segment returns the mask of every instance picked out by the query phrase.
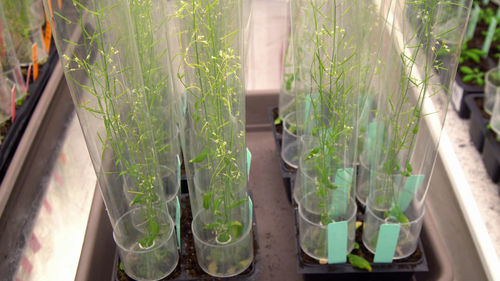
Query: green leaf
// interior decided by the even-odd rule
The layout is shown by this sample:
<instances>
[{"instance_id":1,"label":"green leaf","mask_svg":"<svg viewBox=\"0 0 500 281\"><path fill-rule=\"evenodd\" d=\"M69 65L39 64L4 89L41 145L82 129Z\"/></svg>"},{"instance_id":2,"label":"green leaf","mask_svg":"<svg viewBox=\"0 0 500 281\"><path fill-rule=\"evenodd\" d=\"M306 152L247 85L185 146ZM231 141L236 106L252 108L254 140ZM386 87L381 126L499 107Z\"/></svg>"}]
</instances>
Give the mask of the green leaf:
<instances>
[{"instance_id":1,"label":"green leaf","mask_svg":"<svg viewBox=\"0 0 500 281\"><path fill-rule=\"evenodd\" d=\"M132 206L142 201L142 194L136 194L132 201L130 202L129 206Z\"/></svg>"},{"instance_id":2,"label":"green leaf","mask_svg":"<svg viewBox=\"0 0 500 281\"><path fill-rule=\"evenodd\" d=\"M148 229L150 233L151 238L153 238L150 240L154 240L154 236L155 238L158 233L159 233L160 227L157 221L153 219L150 219L148 223Z\"/></svg>"},{"instance_id":3,"label":"green leaf","mask_svg":"<svg viewBox=\"0 0 500 281\"><path fill-rule=\"evenodd\" d=\"M473 72L473 70L469 67L465 66L461 66L463 67L460 67L460 71L465 74L472 74Z\"/></svg>"},{"instance_id":4,"label":"green leaf","mask_svg":"<svg viewBox=\"0 0 500 281\"><path fill-rule=\"evenodd\" d=\"M463 77L463 81L468 83L469 82L473 81L475 77L472 75L467 75Z\"/></svg>"},{"instance_id":5,"label":"green leaf","mask_svg":"<svg viewBox=\"0 0 500 281\"><path fill-rule=\"evenodd\" d=\"M282 123L282 121L281 117L278 116L274 121L274 125L280 125L278 124Z\"/></svg>"},{"instance_id":6,"label":"green leaf","mask_svg":"<svg viewBox=\"0 0 500 281\"><path fill-rule=\"evenodd\" d=\"M208 224L204 226L204 229L214 229L220 224L216 223L210 223L212 224Z\"/></svg>"},{"instance_id":7,"label":"green leaf","mask_svg":"<svg viewBox=\"0 0 500 281\"><path fill-rule=\"evenodd\" d=\"M409 173L410 173L414 170L412 170L412 166L407 160L406 164L406 168Z\"/></svg>"},{"instance_id":8,"label":"green leaf","mask_svg":"<svg viewBox=\"0 0 500 281\"><path fill-rule=\"evenodd\" d=\"M348 259L351 264L353 267L366 270L370 272L372 271L372 268L369 262L365 259L357 255L353 254L348 254Z\"/></svg>"},{"instance_id":9,"label":"green leaf","mask_svg":"<svg viewBox=\"0 0 500 281\"><path fill-rule=\"evenodd\" d=\"M188 162L193 163L198 163L203 162L206 158L208 154L209 150L208 148L205 148L200 154L193 159Z\"/></svg>"},{"instance_id":10,"label":"green leaf","mask_svg":"<svg viewBox=\"0 0 500 281\"><path fill-rule=\"evenodd\" d=\"M121 271L125 271L125 269L123 264L120 260L119 268Z\"/></svg>"},{"instance_id":11,"label":"green leaf","mask_svg":"<svg viewBox=\"0 0 500 281\"><path fill-rule=\"evenodd\" d=\"M230 209L231 209L240 205L247 201L247 198L240 200L232 204L227 208Z\"/></svg>"},{"instance_id":12,"label":"green leaf","mask_svg":"<svg viewBox=\"0 0 500 281\"><path fill-rule=\"evenodd\" d=\"M472 52L469 52L468 54L469 58L475 62L475 63L479 63L480 61L480 55L477 54Z\"/></svg>"},{"instance_id":13,"label":"green leaf","mask_svg":"<svg viewBox=\"0 0 500 281\"><path fill-rule=\"evenodd\" d=\"M203 206L205 209L209 209L211 204L211 194L209 193L205 193L203 197Z\"/></svg>"},{"instance_id":14,"label":"green leaf","mask_svg":"<svg viewBox=\"0 0 500 281\"><path fill-rule=\"evenodd\" d=\"M290 78L289 77L286 81L286 90L289 91L291 90L291 85L294 80L294 75L291 75Z\"/></svg>"},{"instance_id":15,"label":"green leaf","mask_svg":"<svg viewBox=\"0 0 500 281\"><path fill-rule=\"evenodd\" d=\"M354 242L354 249L359 249L360 247L359 243L358 242Z\"/></svg>"},{"instance_id":16,"label":"green leaf","mask_svg":"<svg viewBox=\"0 0 500 281\"><path fill-rule=\"evenodd\" d=\"M233 239L236 239L240 237L243 227L242 223L238 221L233 221L229 227L228 233L229 232L230 236L231 235Z\"/></svg>"},{"instance_id":17,"label":"green leaf","mask_svg":"<svg viewBox=\"0 0 500 281\"><path fill-rule=\"evenodd\" d=\"M482 78L477 78L476 83L477 84L480 86L483 86L484 84L484 79Z\"/></svg>"},{"instance_id":18,"label":"green leaf","mask_svg":"<svg viewBox=\"0 0 500 281\"><path fill-rule=\"evenodd\" d=\"M308 160L314 157L316 157L316 154L320 153L319 152L319 148L316 148L312 150L307 154L306 160Z\"/></svg>"}]
</instances>

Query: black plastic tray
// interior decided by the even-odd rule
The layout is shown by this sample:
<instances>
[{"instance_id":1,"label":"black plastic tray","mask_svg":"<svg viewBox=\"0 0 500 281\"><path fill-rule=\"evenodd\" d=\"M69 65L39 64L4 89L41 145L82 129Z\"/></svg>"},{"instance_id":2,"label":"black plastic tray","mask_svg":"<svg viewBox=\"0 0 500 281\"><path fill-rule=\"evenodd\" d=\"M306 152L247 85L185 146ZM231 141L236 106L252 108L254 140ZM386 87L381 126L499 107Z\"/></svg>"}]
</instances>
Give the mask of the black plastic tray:
<instances>
[{"instance_id":1,"label":"black plastic tray","mask_svg":"<svg viewBox=\"0 0 500 281\"><path fill-rule=\"evenodd\" d=\"M470 108L466 102L466 98L470 95L484 93L484 87L471 85L464 83L461 78L458 71L455 80L455 84L453 88L452 101L453 107L457 113L459 117L464 119L468 119L471 115ZM455 91L459 91L458 93Z\"/></svg>"},{"instance_id":2,"label":"black plastic tray","mask_svg":"<svg viewBox=\"0 0 500 281\"><path fill-rule=\"evenodd\" d=\"M467 104L470 110L470 115L471 117L469 125L469 133L472 141L474 145L479 152L482 152L487 131L486 127L489 121L489 120L485 118L482 114L480 109L477 105L475 101L479 99L482 100L484 99L484 94L471 94L465 98Z\"/></svg>"},{"instance_id":3,"label":"black plastic tray","mask_svg":"<svg viewBox=\"0 0 500 281\"><path fill-rule=\"evenodd\" d=\"M192 234L189 231L188 235L181 235L181 250L177 267L171 274L162 280L167 281L167 280L184 281L205 281L226 280L237 281L241 280L250 281L257 280L260 272L261 260L259 248L260 247L257 232L257 225L255 215L255 209L253 215L252 231L254 242L254 259L249 268L239 275L232 277L219 278L211 276L203 272L203 270L196 264L196 269L186 269L186 265L182 263L183 257L183 253L186 253L188 241L193 239ZM119 267L120 260L117 251L115 257L114 269L112 280L117 281L128 280L126 281L136 280L127 276ZM188 194L181 194L181 208L185 208L190 203ZM195 271L199 276L195 277L189 272L191 270ZM190 221L188 229L191 229L191 223Z\"/></svg>"},{"instance_id":4,"label":"black plastic tray","mask_svg":"<svg viewBox=\"0 0 500 281\"><path fill-rule=\"evenodd\" d=\"M291 204L293 201L293 187L292 182L295 178L297 170L287 165L283 160L281 156L281 151L282 135L281 133L282 123L277 125L274 121L278 116L278 107L269 107L268 112L270 120L272 126L272 130L275 142L276 150L278 157L280 165L281 174L283 181L286 194L289 201Z\"/></svg>"},{"instance_id":5,"label":"black plastic tray","mask_svg":"<svg viewBox=\"0 0 500 281\"><path fill-rule=\"evenodd\" d=\"M25 102L16 110L16 117L15 121L8 130L7 134L2 142L2 145L0 151L0 181L4 178L5 174L16 151L18 145L40 98L54 69L58 61L58 57L54 42L52 39L50 53L47 62L40 68L37 80L30 83L28 90L29 95Z\"/></svg>"},{"instance_id":6,"label":"black plastic tray","mask_svg":"<svg viewBox=\"0 0 500 281\"><path fill-rule=\"evenodd\" d=\"M488 174L493 182L500 182L500 144L496 138L496 134L490 130L487 130L483 148L482 159L486 170Z\"/></svg>"},{"instance_id":7,"label":"black plastic tray","mask_svg":"<svg viewBox=\"0 0 500 281\"><path fill-rule=\"evenodd\" d=\"M388 281L393 280L398 281L411 280L414 274L418 272L428 272L429 268L423 246L420 237L416 252L413 255L418 252L422 253L419 260L413 262L405 261L406 259L388 264L379 264L371 263L372 271L370 272L353 267L350 263L338 264L319 264L318 262L312 263L305 260L302 257L303 252L300 246L299 238L298 219L298 211L295 209L296 251L297 249L297 269L299 273L303 274L305 280L373 280ZM363 248L362 241L358 241L358 234L356 240Z\"/></svg>"}]
</instances>

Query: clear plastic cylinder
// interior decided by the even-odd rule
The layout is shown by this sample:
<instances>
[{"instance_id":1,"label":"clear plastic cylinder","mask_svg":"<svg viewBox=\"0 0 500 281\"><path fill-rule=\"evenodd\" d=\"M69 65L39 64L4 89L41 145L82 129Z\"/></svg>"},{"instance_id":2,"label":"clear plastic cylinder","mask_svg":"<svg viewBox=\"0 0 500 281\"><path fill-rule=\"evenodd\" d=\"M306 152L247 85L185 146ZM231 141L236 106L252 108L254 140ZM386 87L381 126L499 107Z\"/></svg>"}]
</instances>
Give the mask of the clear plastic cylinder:
<instances>
[{"instance_id":1,"label":"clear plastic cylinder","mask_svg":"<svg viewBox=\"0 0 500 281\"><path fill-rule=\"evenodd\" d=\"M500 93L500 76L499 67L494 67L496 68L491 69L486 73L485 78L485 86L484 91L485 95L484 106L484 111L490 115L493 115L493 109Z\"/></svg>"},{"instance_id":2,"label":"clear plastic cylinder","mask_svg":"<svg viewBox=\"0 0 500 281\"><path fill-rule=\"evenodd\" d=\"M363 241L366 246L373 250L373 237L381 222L388 220L390 224L400 224L401 234L416 220L420 220L424 212L424 204L436 156L440 136L454 79L471 1L456 0L415 3L392 1L381 6L381 10L386 16L385 27L388 31L384 49L379 54L378 71L374 79L373 95L377 97L376 112L370 123L374 129L366 137L365 142L371 143L371 153L362 154L365 172L369 180L370 191L367 200L367 208L368 216L365 222ZM412 246L407 248L402 243L417 244L421 222L417 222L415 227L411 226L411 235L398 240L394 259L412 254L407 252L416 249ZM404 248L403 254L397 252Z\"/></svg>"},{"instance_id":3,"label":"clear plastic cylinder","mask_svg":"<svg viewBox=\"0 0 500 281\"><path fill-rule=\"evenodd\" d=\"M283 120L282 142L281 151L281 156L284 162L291 167L296 169L298 167L299 157L298 146L299 148L299 141L297 136L297 132L296 113L294 112L289 112Z\"/></svg>"},{"instance_id":4,"label":"clear plastic cylinder","mask_svg":"<svg viewBox=\"0 0 500 281\"><path fill-rule=\"evenodd\" d=\"M167 174L160 164L153 124L150 87L155 84L144 83L144 72L156 70L155 66L144 67L140 58L135 36L129 1L121 0L90 1L84 4L76 0L70 5L64 3L60 8L57 0L46 0L45 7L51 19L55 41L71 94L94 168L111 223L114 227L116 242L120 246L126 274L138 279L150 279L150 273L143 270L137 271L134 267L138 264L151 263L150 268L164 267L166 261L153 258L152 256L165 255L169 257L167 265L175 267L177 254L176 240L164 237L167 232L169 238L174 231L167 205L167 198L162 173ZM130 215L140 208L140 224L128 223L137 215ZM171 189L173 194L179 191L177 183ZM132 231L130 227L141 228L137 231ZM169 167L171 171L175 171L177 166ZM133 258L128 259L128 253L132 253ZM122 224L127 226L124 231ZM51 6L53 13L49 12Z\"/></svg>"},{"instance_id":5,"label":"clear plastic cylinder","mask_svg":"<svg viewBox=\"0 0 500 281\"><path fill-rule=\"evenodd\" d=\"M171 217L166 212L158 212L156 219L161 228L152 246L144 247L138 242L147 230L148 211L143 208L136 208L129 211L117 220L113 230L113 236L114 240L117 245L120 258L126 269L127 275L138 280L159 280L169 275L176 267L178 262L179 256L176 245L176 237L174 229L174 223Z\"/></svg>"},{"instance_id":6,"label":"clear plastic cylinder","mask_svg":"<svg viewBox=\"0 0 500 281\"><path fill-rule=\"evenodd\" d=\"M299 216L298 220L300 231L299 236L301 249L308 255L319 261L328 260L328 226L321 223L321 209L319 208L318 199L313 193L310 193L301 199L304 200L299 204L298 211ZM356 227L356 214L357 208L354 200L352 198L346 213L334 217L334 221L346 221L348 225L347 249L346 255L352 251L354 247Z\"/></svg>"},{"instance_id":7,"label":"clear plastic cylinder","mask_svg":"<svg viewBox=\"0 0 500 281\"><path fill-rule=\"evenodd\" d=\"M299 183L294 191L294 196L299 205L299 228L301 248L310 256L317 259L328 257L327 238L327 226L335 222L349 221L346 241L348 243L347 254L352 248L354 237L355 204L354 196L356 168L355 163L358 130L357 121L358 110L357 77L356 46L352 44L353 34L348 33L345 28L350 24L357 11L349 8L351 3L338 1L313 0L315 1L294 1L291 12L294 16L293 43L295 75L297 135L301 138L299 149L300 160L297 179Z\"/></svg>"},{"instance_id":8,"label":"clear plastic cylinder","mask_svg":"<svg viewBox=\"0 0 500 281\"><path fill-rule=\"evenodd\" d=\"M179 1L173 16L177 29L181 63L178 76L185 89L186 109L184 125L181 131L184 162L188 162L187 177L193 180L188 182L191 205L194 219L200 213L207 213L201 217L207 220L199 222L205 226L200 229L211 229L215 237L200 234L196 240L198 262L202 265L207 258L202 244L213 243L214 239L220 248L228 249L234 247L236 243L245 243L239 246L251 252L251 239L242 237L251 226L248 217L247 160L245 134L245 108L244 73L243 62L245 49L243 45L244 32L243 25L247 20L243 16L243 1L232 0L220 2L214 2L202 0ZM228 262L240 262L248 266L246 262L238 257L226 256L218 259L215 252L210 254L216 265L201 268L213 276L232 276L232 272L220 272L219 268Z\"/></svg>"}]
</instances>

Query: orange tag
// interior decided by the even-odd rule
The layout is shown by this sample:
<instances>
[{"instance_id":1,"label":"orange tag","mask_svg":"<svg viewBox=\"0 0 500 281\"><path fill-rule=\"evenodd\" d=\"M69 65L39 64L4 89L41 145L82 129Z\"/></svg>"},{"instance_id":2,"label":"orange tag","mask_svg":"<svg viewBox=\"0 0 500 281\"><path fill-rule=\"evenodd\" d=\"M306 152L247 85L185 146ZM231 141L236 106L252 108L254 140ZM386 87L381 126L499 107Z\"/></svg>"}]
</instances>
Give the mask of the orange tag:
<instances>
[{"instance_id":1,"label":"orange tag","mask_svg":"<svg viewBox=\"0 0 500 281\"><path fill-rule=\"evenodd\" d=\"M37 43L35 42L32 47L33 67L33 80L35 81L37 79L38 75L38 67L37 50Z\"/></svg>"},{"instance_id":2,"label":"orange tag","mask_svg":"<svg viewBox=\"0 0 500 281\"><path fill-rule=\"evenodd\" d=\"M50 18L52 21L53 19L53 14L51 1L53 0L49 0L47 1L49 10Z\"/></svg>"},{"instance_id":3,"label":"orange tag","mask_svg":"<svg viewBox=\"0 0 500 281\"><path fill-rule=\"evenodd\" d=\"M44 43L47 54L48 53L50 52L50 46L52 33L51 35L51 27L49 21L46 21L45 34L44 39Z\"/></svg>"},{"instance_id":4,"label":"orange tag","mask_svg":"<svg viewBox=\"0 0 500 281\"><path fill-rule=\"evenodd\" d=\"M60 11L62 8L62 0L58 0L58 4Z\"/></svg>"}]
</instances>

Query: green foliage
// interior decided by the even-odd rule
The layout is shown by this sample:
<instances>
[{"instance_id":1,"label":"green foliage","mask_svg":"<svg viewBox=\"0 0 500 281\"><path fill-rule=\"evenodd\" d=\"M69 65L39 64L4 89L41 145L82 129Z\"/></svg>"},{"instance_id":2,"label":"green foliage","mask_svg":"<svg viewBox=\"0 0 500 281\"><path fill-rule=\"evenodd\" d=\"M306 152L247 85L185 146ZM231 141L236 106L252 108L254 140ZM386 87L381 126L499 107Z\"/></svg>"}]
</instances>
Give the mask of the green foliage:
<instances>
[{"instance_id":1,"label":"green foliage","mask_svg":"<svg viewBox=\"0 0 500 281\"><path fill-rule=\"evenodd\" d=\"M246 192L246 162L243 166L245 149L245 129L241 110L243 89L241 59L236 46L241 35L238 14L242 2L233 0L225 1L190 0L180 2L174 16L178 21L181 29L179 33L181 55L185 73L178 74L186 91L191 114L188 118L188 125L193 132L189 142L199 144L189 156L195 170L203 172L207 186L203 187L203 208L212 212L216 221L204 227L214 229L220 243L239 238L243 223L231 217L232 210L247 202L247 198L243 197L240 188L244 187Z\"/></svg>"},{"instance_id":2,"label":"green foliage","mask_svg":"<svg viewBox=\"0 0 500 281\"><path fill-rule=\"evenodd\" d=\"M73 84L79 87L87 96L80 101L79 108L103 124L104 132L98 130L96 134L101 146L100 150L102 163L110 163L100 167L104 176L130 179L132 183L125 191L135 196L129 205L142 207L145 211L141 213L144 224L147 224L144 235L138 242L146 248L152 245L159 232L163 231L157 221L158 214L165 208L160 199L161 182L156 173L157 161L155 148L150 146L155 142L149 126L151 122L148 107L148 94L143 84L134 82L137 74L148 70L135 67L137 53L129 45L134 46L134 42L125 34L115 26L108 26L108 17L112 17L129 7L118 4L107 6L100 1L84 2L72 0L75 14L65 16L58 12L54 12L55 20L80 30L82 38L75 42L70 38L58 38L69 46L67 52L61 57L67 77ZM95 22L95 27L83 24L89 21ZM123 57L127 57L127 61L130 65L124 63Z\"/></svg>"},{"instance_id":3,"label":"green foliage","mask_svg":"<svg viewBox=\"0 0 500 281\"><path fill-rule=\"evenodd\" d=\"M485 73L476 68L471 69L470 67L466 66L461 66L459 69L463 76L462 78L463 82L468 83L477 84L475 85L483 86L485 82L484 81Z\"/></svg>"},{"instance_id":4,"label":"green foliage","mask_svg":"<svg viewBox=\"0 0 500 281\"><path fill-rule=\"evenodd\" d=\"M364 258L354 254L349 254L347 255L349 262L353 267L366 270L370 272L372 271L372 268L370 263L365 259Z\"/></svg>"},{"instance_id":5,"label":"green foliage","mask_svg":"<svg viewBox=\"0 0 500 281\"><path fill-rule=\"evenodd\" d=\"M478 49L472 48L468 48L467 42L464 42L459 60L459 63L463 63L467 61L472 61L478 64L479 64L481 60L481 56L485 53L483 51Z\"/></svg>"}]
</instances>

